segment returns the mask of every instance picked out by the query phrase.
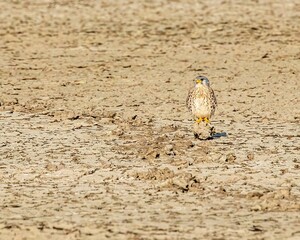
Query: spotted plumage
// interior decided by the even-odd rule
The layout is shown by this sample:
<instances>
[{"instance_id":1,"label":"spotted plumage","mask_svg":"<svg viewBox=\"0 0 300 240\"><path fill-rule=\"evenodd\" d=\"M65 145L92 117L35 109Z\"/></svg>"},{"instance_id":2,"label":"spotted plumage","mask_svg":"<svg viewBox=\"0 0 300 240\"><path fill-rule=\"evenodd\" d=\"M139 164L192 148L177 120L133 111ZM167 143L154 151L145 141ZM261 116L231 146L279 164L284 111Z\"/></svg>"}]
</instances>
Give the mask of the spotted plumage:
<instances>
[{"instance_id":1,"label":"spotted plumage","mask_svg":"<svg viewBox=\"0 0 300 240\"><path fill-rule=\"evenodd\" d=\"M213 89L210 86L209 80L206 77L202 76L198 76L194 81L194 87L190 90L186 101L187 107L191 112L198 123L202 121L204 121L209 122L211 118L214 114L216 107L217 104Z\"/></svg>"}]
</instances>

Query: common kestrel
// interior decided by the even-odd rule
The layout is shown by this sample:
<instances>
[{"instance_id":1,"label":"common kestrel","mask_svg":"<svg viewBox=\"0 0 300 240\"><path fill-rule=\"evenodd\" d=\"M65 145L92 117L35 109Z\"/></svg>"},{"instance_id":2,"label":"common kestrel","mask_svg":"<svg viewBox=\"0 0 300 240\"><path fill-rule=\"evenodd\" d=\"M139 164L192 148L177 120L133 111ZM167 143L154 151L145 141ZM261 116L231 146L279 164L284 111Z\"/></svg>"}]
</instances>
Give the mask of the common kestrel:
<instances>
[{"instance_id":1,"label":"common kestrel","mask_svg":"<svg viewBox=\"0 0 300 240\"><path fill-rule=\"evenodd\" d=\"M210 118L213 116L217 104L213 89L210 86L209 80L204 76L197 76L194 81L194 86L189 92L186 102L188 108L192 113L197 123L204 121L208 123L210 122Z\"/></svg>"}]
</instances>

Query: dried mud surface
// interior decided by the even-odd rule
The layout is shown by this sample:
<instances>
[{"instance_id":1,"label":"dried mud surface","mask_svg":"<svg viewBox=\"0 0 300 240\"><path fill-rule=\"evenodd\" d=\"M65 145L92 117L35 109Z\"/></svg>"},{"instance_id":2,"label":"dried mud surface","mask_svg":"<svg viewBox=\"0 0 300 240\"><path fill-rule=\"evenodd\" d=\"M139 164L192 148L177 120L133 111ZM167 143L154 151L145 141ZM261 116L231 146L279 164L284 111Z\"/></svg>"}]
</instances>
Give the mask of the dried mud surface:
<instances>
[{"instance_id":1,"label":"dried mud surface","mask_svg":"<svg viewBox=\"0 0 300 240\"><path fill-rule=\"evenodd\" d=\"M297 0L283 1L223 1L165 0L77 1L16 0L0 2L0 197L1 202L0 239L253 239L300 239L300 127L299 81L300 63L300 4ZM218 108L212 123L216 131L212 140L203 141L193 138L192 119L185 106L185 99L193 78L199 74L206 75L211 81L218 100Z\"/></svg>"}]
</instances>

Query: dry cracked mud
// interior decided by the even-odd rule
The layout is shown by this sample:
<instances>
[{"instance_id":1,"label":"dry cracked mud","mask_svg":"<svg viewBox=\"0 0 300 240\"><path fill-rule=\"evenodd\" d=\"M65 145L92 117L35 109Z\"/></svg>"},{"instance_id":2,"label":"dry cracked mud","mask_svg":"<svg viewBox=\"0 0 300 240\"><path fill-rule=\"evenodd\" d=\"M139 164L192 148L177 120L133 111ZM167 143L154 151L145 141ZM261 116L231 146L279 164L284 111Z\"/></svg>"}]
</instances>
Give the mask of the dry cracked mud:
<instances>
[{"instance_id":1,"label":"dry cracked mud","mask_svg":"<svg viewBox=\"0 0 300 240\"><path fill-rule=\"evenodd\" d=\"M0 2L0 202L0 239L296 239L300 239L300 106L299 102L300 56L300 3L295 0L233 1L159 0L83 1L16 0ZM199 74L208 76L218 100L218 107L212 122L216 132L211 139L203 141L194 138L192 118L185 106L185 100L193 78Z\"/></svg>"}]
</instances>

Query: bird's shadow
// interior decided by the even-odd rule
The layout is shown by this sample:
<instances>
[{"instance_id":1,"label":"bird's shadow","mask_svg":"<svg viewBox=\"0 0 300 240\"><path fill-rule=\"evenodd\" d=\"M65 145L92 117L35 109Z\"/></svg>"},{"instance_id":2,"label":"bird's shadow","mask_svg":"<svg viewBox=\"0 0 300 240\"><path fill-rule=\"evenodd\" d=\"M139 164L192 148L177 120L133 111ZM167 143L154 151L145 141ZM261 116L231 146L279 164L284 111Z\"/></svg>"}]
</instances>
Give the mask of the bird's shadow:
<instances>
[{"instance_id":1,"label":"bird's shadow","mask_svg":"<svg viewBox=\"0 0 300 240\"><path fill-rule=\"evenodd\" d=\"M228 136L226 132L220 132L218 133L214 133L211 137L211 139L217 139L223 137L227 137Z\"/></svg>"}]
</instances>

